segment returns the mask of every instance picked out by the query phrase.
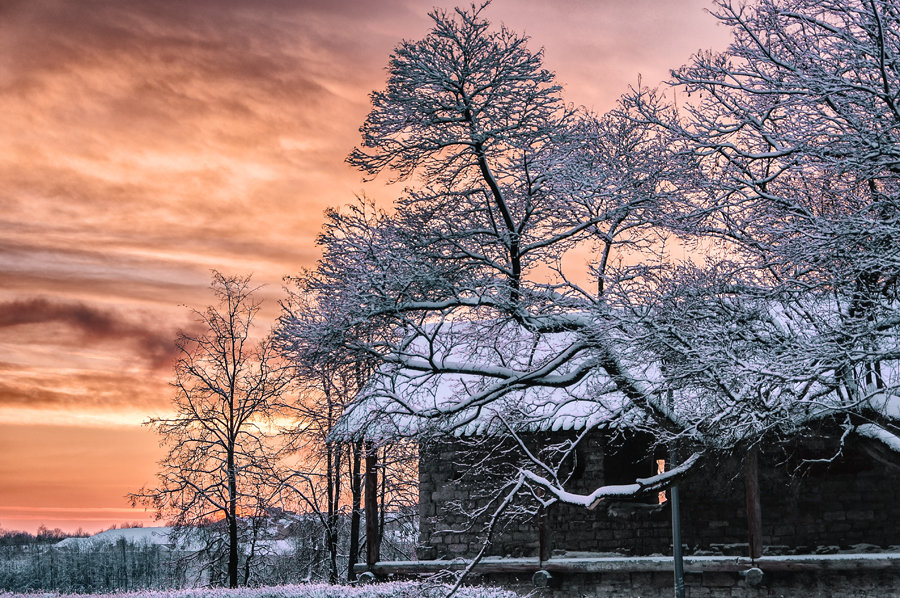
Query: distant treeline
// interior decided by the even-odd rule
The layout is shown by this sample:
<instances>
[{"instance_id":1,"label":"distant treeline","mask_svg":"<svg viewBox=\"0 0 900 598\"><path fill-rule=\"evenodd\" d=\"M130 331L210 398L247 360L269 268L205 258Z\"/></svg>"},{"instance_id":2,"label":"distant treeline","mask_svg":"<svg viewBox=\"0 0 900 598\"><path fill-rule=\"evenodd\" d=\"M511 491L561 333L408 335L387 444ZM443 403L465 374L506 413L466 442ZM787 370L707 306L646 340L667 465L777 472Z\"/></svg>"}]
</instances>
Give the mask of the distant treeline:
<instances>
[{"instance_id":1,"label":"distant treeline","mask_svg":"<svg viewBox=\"0 0 900 598\"><path fill-rule=\"evenodd\" d=\"M0 589L18 592L28 592L42 590L83 593L121 591L178 587L179 581L171 564L169 552L158 545L136 544L121 540L115 543L96 545L83 548L79 546L58 547L44 539L32 538L31 542L20 541L13 543L8 535L3 535L4 542L0 547ZM22 540L22 535L17 534L16 540Z\"/></svg>"},{"instance_id":2,"label":"distant treeline","mask_svg":"<svg viewBox=\"0 0 900 598\"><path fill-rule=\"evenodd\" d=\"M23 531L7 530L0 528L0 546L21 546L35 544L53 544L70 537L85 537L89 535L80 529L73 533L68 533L58 528L49 529L45 526L41 525L37 530L35 534Z\"/></svg>"},{"instance_id":3,"label":"distant treeline","mask_svg":"<svg viewBox=\"0 0 900 598\"><path fill-rule=\"evenodd\" d=\"M0 591L23 592L50 591L68 593L102 593L226 585L226 560L219 534L200 528L180 532L190 548L177 548L186 544L163 544L129 540L124 538L103 542L97 538L59 543L64 539L82 536L41 528L37 534L0 530ZM253 551L241 555L242 585L257 586L292 584L328 579L329 555L324 539L325 531L315 516L299 518L276 538L271 537L256 544ZM386 558L412 558L416 529L415 523L395 515L388 520L384 549ZM346 566L350 541L349 517L342 514L339 518L338 544L341 566Z\"/></svg>"}]
</instances>

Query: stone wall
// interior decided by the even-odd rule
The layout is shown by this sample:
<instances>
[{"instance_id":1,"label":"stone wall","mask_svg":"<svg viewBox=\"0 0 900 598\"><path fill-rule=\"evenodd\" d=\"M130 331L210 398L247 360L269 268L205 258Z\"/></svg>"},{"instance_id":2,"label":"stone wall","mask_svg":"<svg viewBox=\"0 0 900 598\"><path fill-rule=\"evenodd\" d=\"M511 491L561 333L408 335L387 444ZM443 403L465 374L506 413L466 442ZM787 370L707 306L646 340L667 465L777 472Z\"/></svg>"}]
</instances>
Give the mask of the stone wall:
<instances>
[{"instance_id":1,"label":"stone wall","mask_svg":"<svg viewBox=\"0 0 900 598\"><path fill-rule=\"evenodd\" d=\"M671 539L671 516L668 504L660 504L654 495L637 500L607 500L593 510L562 504L552 505L547 515L550 550L606 552L621 552L632 554L670 553ZM604 435L597 433L585 438L577 452L577 458L582 462L583 468L579 467L569 485L570 490L577 493L589 493L601 484L632 483L636 477L647 477L656 473L652 468L656 458L664 455L648 456L648 443L634 440L628 443L608 440Z\"/></svg>"},{"instance_id":2,"label":"stone wall","mask_svg":"<svg viewBox=\"0 0 900 598\"><path fill-rule=\"evenodd\" d=\"M483 525L488 516L479 517L473 522L471 514L491 506L490 497L497 495L511 464L509 453L494 446L431 442L420 446L419 473L420 546L416 553L423 559L470 557L478 553L484 543ZM519 501L517 509L503 518L494 534L489 554L503 556L537 555L538 537L533 505Z\"/></svg>"},{"instance_id":3,"label":"stone wall","mask_svg":"<svg viewBox=\"0 0 900 598\"><path fill-rule=\"evenodd\" d=\"M808 457L837 454L834 444L821 440L760 456L760 481L764 547L769 552L811 552L844 548L863 543L886 547L900 543L900 484L892 471L850 444L833 462L808 466ZM474 556L483 545L483 517L474 523L468 515L488 505L504 478L513 468L514 451L506 452L501 440L490 440L477 446L464 446L456 442L431 442L420 449L420 559ZM616 552L636 555L671 554L671 525L669 503L655 504L655 496L639 501L607 501L594 510L554 504L544 516L550 550L567 551ZM747 538L745 500L740 460L733 458L707 463L681 484L682 538L688 553L703 551L746 553ZM602 484L627 482L626 476L648 476L653 459L637 439L624 446L598 433L589 436L579 449L570 489L582 493ZM498 526L487 554L499 556L537 556L539 551L537 506L523 501ZM531 439L536 445L547 439Z\"/></svg>"},{"instance_id":4,"label":"stone wall","mask_svg":"<svg viewBox=\"0 0 900 598\"><path fill-rule=\"evenodd\" d=\"M864 452L864 444L848 443L839 455L834 439L820 438L801 447L790 447L760 455L759 476L763 543L769 553L790 552L800 553L849 548L864 543L886 548L900 543L900 483L891 467L877 461ZM685 543L692 547L707 549L717 544L742 543L747 542L745 497L740 463L734 458L707 464L681 485L683 537ZM810 459L835 457L833 462L810 464Z\"/></svg>"},{"instance_id":5,"label":"stone wall","mask_svg":"<svg viewBox=\"0 0 900 598\"><path fill-rule=\"evenodd\" d=\"M759 585L749 584L744 574L723 572L685 573L685 592L686 598L884 598L900 598L900 572L894 570L872 571L848 571L791 572L766 573ZM649 572L633 572L629 573L578 574L560 577L558 588L535 589L526 576L502 575L487 576L472 581L513 589L520 595L538 598L576 598L600 596L607 598L671 598L673 594L673 577L671 573Z\"/></svg>"}]
</instances>

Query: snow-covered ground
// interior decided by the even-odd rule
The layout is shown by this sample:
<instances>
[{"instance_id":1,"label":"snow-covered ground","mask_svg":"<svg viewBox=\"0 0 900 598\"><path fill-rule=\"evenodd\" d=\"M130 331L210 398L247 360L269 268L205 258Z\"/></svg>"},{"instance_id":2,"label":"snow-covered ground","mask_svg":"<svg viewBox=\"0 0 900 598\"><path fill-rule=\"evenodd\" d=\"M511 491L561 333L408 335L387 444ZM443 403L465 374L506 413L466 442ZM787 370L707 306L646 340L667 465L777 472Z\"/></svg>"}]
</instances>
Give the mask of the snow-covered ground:
<instances>
[{"instance_id":1,"label":"snow-covered ground","mask_svg":"<svg viewBox=\"0 0 900 598\"><path fill-rule=\"evenodd\" d=\"M121 540L139 546L146 546L157 545L169 548L174 548L174 541L171 537L172 527L144 527L107 530L88 537L73 537L62 540L55 545L58 548L86 550L106 545L115 544ZM275 554L289 554L296 549L295 543L289 538L273 539L268 538L257 541L257 549L264 546L268 552ZM179 544L180 549L185 550L199 549L199 545L194 547L190 541L187 545Z\"/></svg>"},{"instance_id":2,"label":"snow-covered ground","mask_svg":"<svg viewBox=\"0 0 900 598\"><path fill-rule=\"evenodd\" d=\"M219 589L197 589L162 591L143 591L113 594L96 594L86 595L96 598L443 598L448 592L449 586L416 582L391 582L389 583L355 586L312 584L239 589L235 590ZM456 595L460 598L518 598L514 592L497 588L477 587L462 587ZM85 598L85 594L65 594L43 593L44 598ZM17 598L21 597L34 598L35 594L14 594L0 591L0 598Z\"/></svg>"}]
</instances>

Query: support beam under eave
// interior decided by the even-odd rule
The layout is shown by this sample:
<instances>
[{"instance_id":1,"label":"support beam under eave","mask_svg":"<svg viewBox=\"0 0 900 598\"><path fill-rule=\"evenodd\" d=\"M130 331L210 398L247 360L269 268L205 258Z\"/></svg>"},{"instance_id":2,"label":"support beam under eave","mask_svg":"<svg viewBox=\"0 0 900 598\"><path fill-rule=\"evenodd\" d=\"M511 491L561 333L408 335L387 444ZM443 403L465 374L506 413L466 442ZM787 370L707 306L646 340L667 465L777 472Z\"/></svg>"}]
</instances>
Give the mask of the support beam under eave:
<instances>
[{"instance_id":1,"label":"support beam under eave","mask_svg":"<svg viewBox=\"0 0 900 598\"><path fill-rule=\"evenodd\" d=\"M744 477L748 533L749 556L753 562L760 558L762 551L762 535L760 495L758 475L758 449L754 447L748 451L744 463Z\"/></svg>"},{"instance_id":2,"label":"support beam under eave","mask_svg":"<svg viewBox=\"0 0 900 598\"><path fill-rule=\"evenodd\" d=\"M538 511L538 528L539 560L542 562L549 560L551 557L551 545L548 524L547 507L542 505Z\"/></svg>"},{"instance_id":3,"label":"support beam under eave","mask_svg":"<svg viewBox=\"0 0 900 598\"><path fill-rule=\"evenodd\" d=\"M366 443L365 455L364 500L366 532L366 544L367 548L366 559L367 570L372 571L380 558L380 546L378 528L378 478L377 474L378 466L377 449L373 443Z\"/></svg>"}]
</instances>

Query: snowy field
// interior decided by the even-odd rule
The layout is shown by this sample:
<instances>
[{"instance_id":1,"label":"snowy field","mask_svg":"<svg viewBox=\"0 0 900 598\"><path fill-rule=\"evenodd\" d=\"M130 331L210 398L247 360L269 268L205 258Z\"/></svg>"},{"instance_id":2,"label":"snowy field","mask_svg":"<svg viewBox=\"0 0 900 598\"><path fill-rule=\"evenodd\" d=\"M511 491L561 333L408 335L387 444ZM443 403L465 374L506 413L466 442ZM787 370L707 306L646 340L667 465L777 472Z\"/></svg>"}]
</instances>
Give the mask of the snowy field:
<instances>
[{"instance_id":1,"label":"snowy field","mask_svg":"<svg viewBox=\"0 0 900 598\"><path fill-rule=\"evenodd\" d=\"M387 583L358 586L348 586L321 584L310 584L238 589L193 589L162 591L141 591L125 593L99 594L63 594L50 592L21 594L0 591L0 598L26 597L31 598L58 598L91 596L97 598L443 598L450 590L450 586L409 582L391 582ZM510 591L496 588L462 587L454 596L461 598L517 598L516 594Z\"/></svg>"}]
</instances>

